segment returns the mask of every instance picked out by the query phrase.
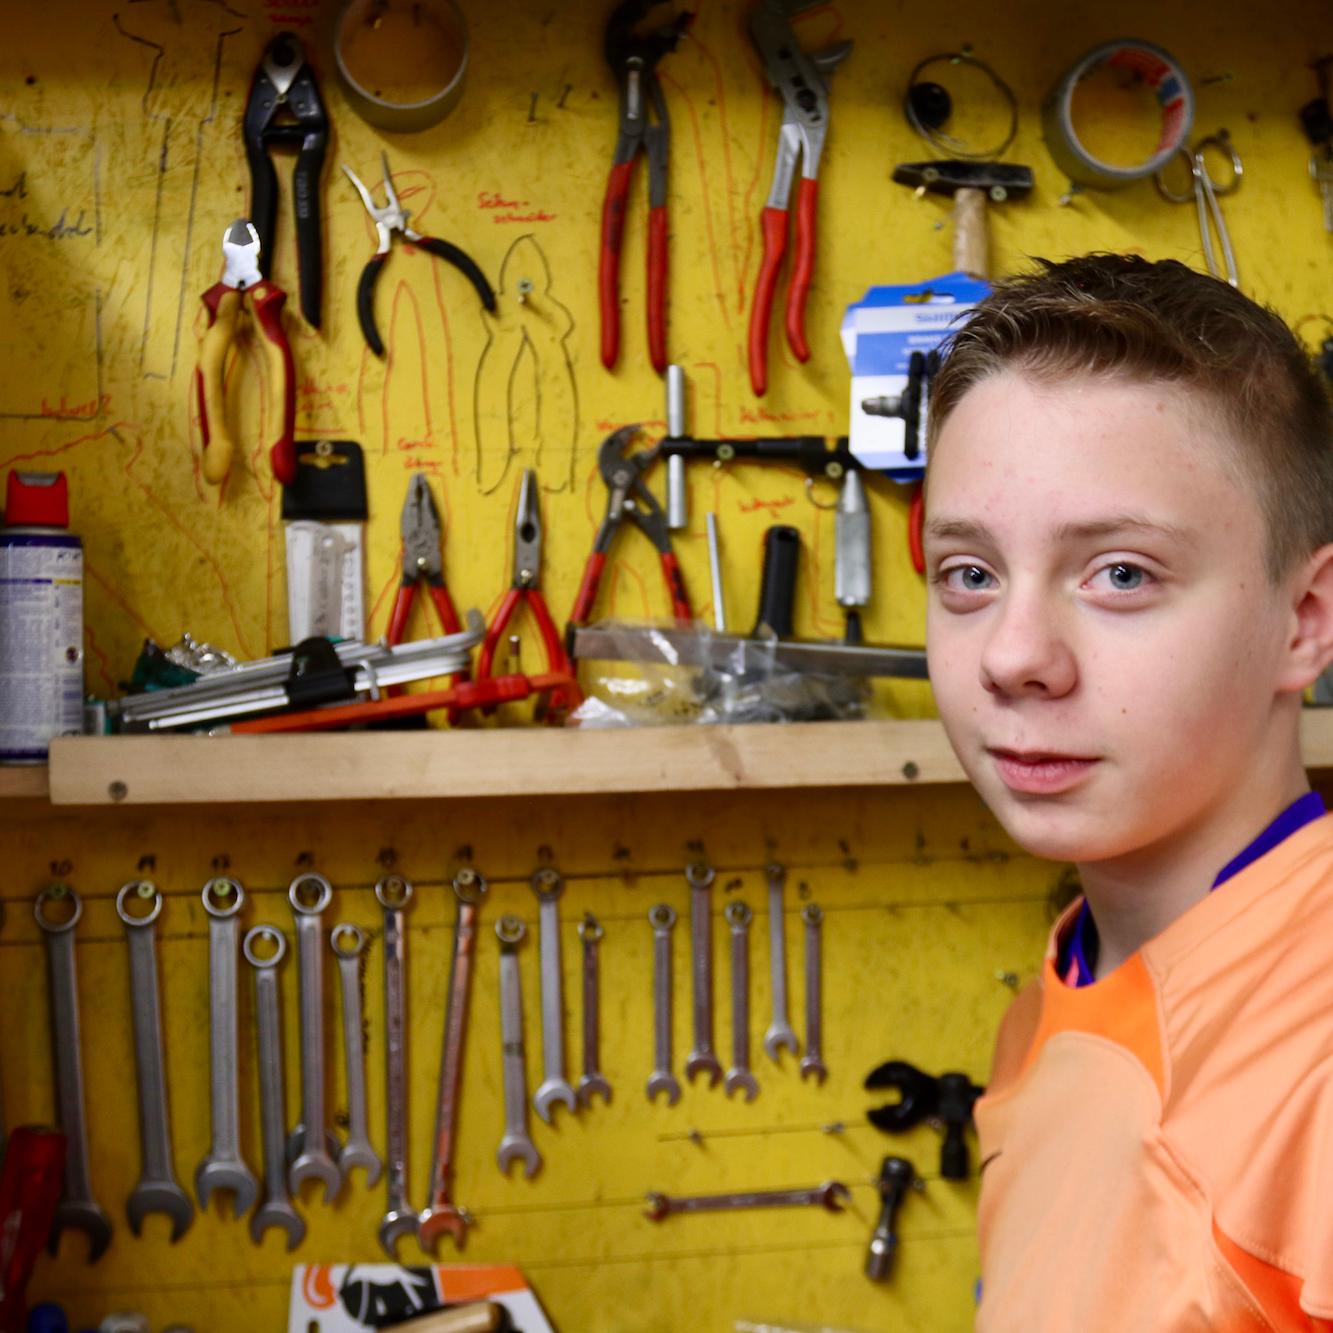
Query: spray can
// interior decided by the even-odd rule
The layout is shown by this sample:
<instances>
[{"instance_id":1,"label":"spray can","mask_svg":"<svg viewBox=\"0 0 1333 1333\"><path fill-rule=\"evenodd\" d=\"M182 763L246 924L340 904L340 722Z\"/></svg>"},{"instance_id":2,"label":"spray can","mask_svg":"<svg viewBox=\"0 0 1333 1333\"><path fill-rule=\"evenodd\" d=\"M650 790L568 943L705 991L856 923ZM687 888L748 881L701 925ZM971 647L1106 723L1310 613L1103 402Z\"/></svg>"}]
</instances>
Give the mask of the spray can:
<instances>
[{"instance_id":1,"label":"spray can","mask_svg":"<svg viewBox=\"0 0 1333 1333\"><path fill-rule=\"evenodd\" d=\"M83 554L81 538L69 532L68 486L64 473L12 472L8 475L4 526L0 526L0 763L33 763L46 761L50 737L82 731L83 683Z\"/></svg>"}]
</instances>

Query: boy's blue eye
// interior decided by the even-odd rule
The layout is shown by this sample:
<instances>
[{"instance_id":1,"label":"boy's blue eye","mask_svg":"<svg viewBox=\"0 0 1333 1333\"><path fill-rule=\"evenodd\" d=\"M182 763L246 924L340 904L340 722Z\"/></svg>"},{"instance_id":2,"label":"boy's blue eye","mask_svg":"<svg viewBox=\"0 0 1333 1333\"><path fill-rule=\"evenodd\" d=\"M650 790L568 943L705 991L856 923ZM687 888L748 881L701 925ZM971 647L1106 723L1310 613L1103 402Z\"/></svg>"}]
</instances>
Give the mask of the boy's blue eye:
<instances>
[{"instance_id":1,"label":"boy's blue eye","mask_svg":"<svg viewBox=\"0 0 1333 1333\"><path fill-rule=\"evenodd\" d=\"M1144 571L1139 567L1126 563L1117 563L1108 567L1108 573L1112 586L1119 590L1132 590L1141 586L1144 576Z\"/></svg>"},{"instance_id":2,"label":"boy's blue eye","mask_svg":"<svg viewBox=\"0 0 1333 1333\"><path fill-rule=\"evenodd\" d=\"M943 571L939 576L940 582L959 590L968 591L985 591L988 587L991 576L985 568L974 565L969 566L955 566Z\"/></svg>"}]
</instances>

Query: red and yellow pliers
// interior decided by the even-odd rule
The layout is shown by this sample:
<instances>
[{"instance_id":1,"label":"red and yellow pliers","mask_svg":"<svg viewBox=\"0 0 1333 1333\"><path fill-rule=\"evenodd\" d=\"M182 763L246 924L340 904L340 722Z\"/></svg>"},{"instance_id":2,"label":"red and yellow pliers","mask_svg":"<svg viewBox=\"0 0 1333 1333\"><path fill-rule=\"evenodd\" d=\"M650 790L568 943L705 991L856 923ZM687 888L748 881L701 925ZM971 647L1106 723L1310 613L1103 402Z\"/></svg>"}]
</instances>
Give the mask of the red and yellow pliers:
<instances>
[{"instance_id":1,"label":"red and yellow pliers","mask_svg":"<svg viewBox=\"0 0 1333 1333\"><path fill-rule=\"evenodd\" d=\"M260 236L251 221L242 218L231 224L223 234L224 273L221 279L201 296L209 318L200 340L196 390L203 444L202 469L206 482L219 485L229 472L235 445L225 416L225 360L236 337L241 309L247 295L261 333L270 383L276 388L270 394L278 403L278 432L269 454L274 477L285 486L296 478L295 423L295 391L292 353L281 321L287 293L260 273Z\"/></svg>"}]
</instances>

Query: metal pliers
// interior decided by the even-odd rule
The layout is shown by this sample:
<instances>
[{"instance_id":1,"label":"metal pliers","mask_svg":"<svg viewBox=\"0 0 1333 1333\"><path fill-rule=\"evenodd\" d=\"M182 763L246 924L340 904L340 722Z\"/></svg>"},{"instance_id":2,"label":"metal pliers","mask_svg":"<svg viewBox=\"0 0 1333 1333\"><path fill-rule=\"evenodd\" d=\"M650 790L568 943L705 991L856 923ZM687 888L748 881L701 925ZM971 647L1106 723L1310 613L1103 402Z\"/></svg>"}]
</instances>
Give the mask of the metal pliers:
<instances>
[{"instance_id":1,"label":"metal pliers","mask_svg":"<svg viewBox=\"0 0 1333 1333\"><path fill-rule=\"evenodd\" d=\"M810 7L814 0L763 0L750 14L749 31L770 83L783 97L784 112L770 193L762 215L763 253L750 320L748 356L752 389L757 396L766 392L768 331L775 288L786 246L789 199L799 157L802 166L797 201L794 263L788 291L786 317L787 341L798 360L805 362L810 354L804 328L805 309L814 265L819 164L828 124L828 75L850 53L852 42L843 41L817 52L805 52L795 37L788 18Z\"/></svg>"},{"instance_id":2,"label":"metal pliers","mask_svg":"<svg viewBox=\"0 0 1333 1333\"><path fill-rule=\"evenodd\" d=\"M598 466L608 494L606 515L599 529L586 564L570 621L571 628L588 625L595 604L601 576L611 547L623 521L628 519L641 530L658 550L674 616L680 620L690 620L692 613L678 560L671 547L668 528L662 507L642 481L643 474L658 456L660 446L628 456L624 451L641 429L637 424L621 428L605 439L599 449Z\"/></svg>"},{"instance_id":3,"label":"metal pliers","mask_svg":"<svg viewBox=\"0 0 1333 1333\"><path fill-rule=\"evenodd\" d=\"M442 530L437 508L425 474L419 471L413 475L401 513L400 523L403 547L401 581L391 613L385 639L389 647L402 644L418 586L423 580L428 587L445 634L460 633L462 626L443 577Z\"/></svg>"},{"instance_id":4,"label":"metal pliers","mask_svg":"<svg viewBox=\"0 0 1333 1333\"><path fill-rule=\"evenodd\" d=\"M544 646L548 672L572 676L573 672L559 633L540 589L541 553L543 535L537 489L537 473L532 469L525 469L522 475L514 524L513 566L511 584L489 626L478 656L476 678L480 681L491 676L496 651L510 622L522 602L526 602L536 621ZM577 692L559 688L552 691L549 700L550 716L557 716L578 703Z\"/></svg>"},{"instance_id":5,"label":"metal pliers","mask_svg":"<svg viewBox=\"0 0 1333 1333\"><path fill-rule=\"evenodd\" d=\"M635 33L635 27L656 4L658 0L624 0L612 13L605 32L604 53L619 86L619 133L603 206L599 275L602 362L610 370L617 362L620 342L619 269L629 185L639 152L647 155L649 179L649 213L647 258L647 323L651 363L660 374L666 368L667 174L670 130L666 102L654 68L663 55L673 52L695 16L690 12L679 13L669 22L644 34Z\"/></svg>"},{"instance_id":6,"label":"metal pliers","mask_svg":"<svg viewBox=\"0 0 1333 1333\"><path fill-rule=\"evenodd\" d=\"M225 360L236 335L240 311L247 294L251 299L253 313L262 334L269 383L275 387L279 405L277 437L269 452L273 475L284 485L292 484L296 475L296 454L294 442L295 398L293 359L281 317L287 294L260 273L261 241L254 224L242 218L229 225L223 236L224 275L201 296L209 318L200 340L196 390L203 445L202 469L205 480L218 485L229 471L235 447L226 421L224 388Z\"/></svg>"},{"instance_id":7,"label":"metal pliers","mask_svg":"<svg viewBox=\"0 0 1333 1333\"><path fill-rule=\"evenodd\" d=\"M296 223L301 311L310 326L320 327L322 298L322 257L319 189L328 137L328 118L312 71L299 40L290 32L279 33L270 43L254 78L244 116L244 141L251 174L251 215L261 240L262 276L270 275L274 247L278 190L275 170L267 154L270 146L295 147L299 150L293 173L292 205Z\"/></svg>"},{"instance_id":8,"label":"metal pliers","mask_svg":"<svg viewBox=\"0 0 1333 1333\"><path fill-rule=\"evenodd\" d=\"M367 345L376 356L384 356L384 346L377 329L374 314L374 296L377 280L391 249L394 234L453 265L467 277L487 311L494 312L496 308L495 294L487 279L475 262L463 250L449 242L422 235L407 224L411 213L402 208L392 183L386 153L382 153L383 180L387 202L384 207L377 207L369 190L345 162L342 169L359 194L367 211L375 222L379 247L363 269L358 286L357 304L360 326Z\"/></svg>"}]
</instances>

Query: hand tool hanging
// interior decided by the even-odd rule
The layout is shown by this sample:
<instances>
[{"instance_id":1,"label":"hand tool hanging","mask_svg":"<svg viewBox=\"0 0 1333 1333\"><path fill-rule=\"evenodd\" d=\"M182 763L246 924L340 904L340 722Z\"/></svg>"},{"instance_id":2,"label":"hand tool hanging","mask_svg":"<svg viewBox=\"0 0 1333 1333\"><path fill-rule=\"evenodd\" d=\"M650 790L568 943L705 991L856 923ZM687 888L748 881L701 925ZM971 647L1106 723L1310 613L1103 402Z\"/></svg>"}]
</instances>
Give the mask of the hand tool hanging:
<instances>
[{"instance_id":1,"label":"hand tool hanging","mask_svg":"<svg viewBox=\"0 0 1333 1333\"><path fill-rule=\"evenodd\" d=\"M412 213L403 209L392 183L386 153L382 152L383 181L387 202L384 207L377 207L370 192L358 176L344 163L342 169L359 194L366 209L375 223L378 239L378 249L364 267L358 285L358 318L365 341L375 356L385 356L385 348L376 325L374 313L374 295L378 279L391 249L394 235L447 262L459 270L472 284L485 310L495 312L496 298L489 282L472 258L452 243L419 233L407 223Z\"/></svg>"},{"instance_id":2,"label":"hand tool hanging","mask_svg":"<svg viewBox=\"0 0 1333 1333\"><path fill-rule=\"evenodd\" d=\"M251 215L259 235L261 271L266 279L270 274L274 251L278 191L276 173L267 153L270 147L296 147L299 152L293 172L292 205L296 223L301 309L305 320L314 328L321 326L322 266L320 185L328 134L328 120L313 73L298 38L286 31L273 38L255 75L244 117L244 138L251 176Z\"/></svg>"},{"instance_id":3,"label":"hand tool hanging","mask_svg":"<svg viewBox=\"0 0 1333 1333\"><path fill-rule=\"evenodd\" d=\"M762 396L767 388L767 340L773 297L786 245L788 207L798 156L801 160L801 181L798 189L794 263L786 305L786 331L791 350L802 363L810 356L804 325L806 303L814 267L819 164L828 125L828 91L826 79L853 49L850 41L839 42L819 52L807 53L796 39L788 19L811 6L812 0L763 0L750 15L749 30L769 81L783 98L784 112L770 193L762 215L763 252L749 328L749 368L753 393Z\"/></svg>"},{"instance_id":4,"label":"hand tool hanging","mask_svg":"<svg viewBox=\"0 0 1333 1333\"><path fill-rule=\"evenodd\" d=\"M216 485L225 480L235 448L226 418L224 388L225 360L236 336L240 311L247 295L251 298L253 313L263 337L271 402L279 404L265 416L280 423L269 455L274 476L285 486L296 478L294 361L281 318L287 293L262 275L260 264L263 248L258 231L250 220L238 219L225 230L222 242L224 269L222 278L201 296L209 318L200 340L196 385L201 432L203 439L202 470L205 481Z\"/></svg>"},{"instance_id":5,"label":"hand tool hanging","mask_svg":"<svg viewBox=\"0 0 1333 1333\"><path fill-rule=\"evenodd\" d=\"M641 150L647 155L649 178L649 213L647 258L647 317L650 358L656 372L662 373L666 367L667 243L667 175L670 129L666 104L655 68L661 57L674 51L695 17L691 12L679 12L669 22L640 35L634 28L656 4L656 0L625 0L613 12L606 28L604 53L619 86L619 133L603 205L599 278L602 363L611 370L617 362L620 342L619 269L629 188L635 162Z\"/></svg>"}]
</instances>

